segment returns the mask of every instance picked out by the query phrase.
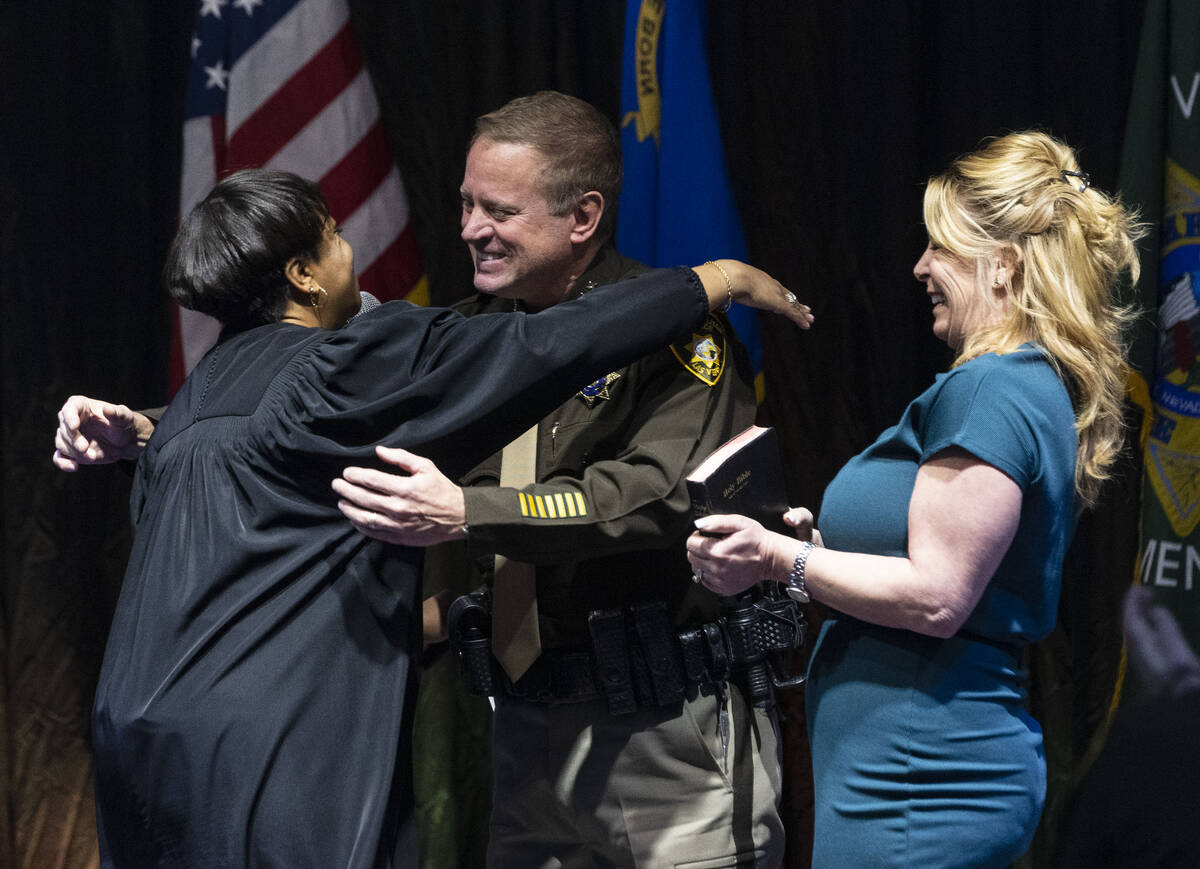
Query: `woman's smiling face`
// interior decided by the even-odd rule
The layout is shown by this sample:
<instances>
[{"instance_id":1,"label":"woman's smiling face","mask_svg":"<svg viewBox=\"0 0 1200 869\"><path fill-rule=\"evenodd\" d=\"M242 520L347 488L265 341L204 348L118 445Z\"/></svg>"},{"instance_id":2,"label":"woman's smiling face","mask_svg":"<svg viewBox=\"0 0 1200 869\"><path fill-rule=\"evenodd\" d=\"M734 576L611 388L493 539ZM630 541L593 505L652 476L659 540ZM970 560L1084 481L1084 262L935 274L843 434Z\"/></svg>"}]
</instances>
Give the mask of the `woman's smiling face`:
<instances>
[{"instance_id":1,"label":"woman's smiling face","mask_svg":"<svg viewBox=\"0 0 1200 869\"><path fill-rule=\"evenodd\" d=\"M933 332L937 337L956 349L961 348L966 338L1000 318L1004 308L993 299L987 288L983 286L975 263L953 254L937 246L931 241L914 267L914 275L924 286L933 306Z\"/></svg>"}]
</instances>

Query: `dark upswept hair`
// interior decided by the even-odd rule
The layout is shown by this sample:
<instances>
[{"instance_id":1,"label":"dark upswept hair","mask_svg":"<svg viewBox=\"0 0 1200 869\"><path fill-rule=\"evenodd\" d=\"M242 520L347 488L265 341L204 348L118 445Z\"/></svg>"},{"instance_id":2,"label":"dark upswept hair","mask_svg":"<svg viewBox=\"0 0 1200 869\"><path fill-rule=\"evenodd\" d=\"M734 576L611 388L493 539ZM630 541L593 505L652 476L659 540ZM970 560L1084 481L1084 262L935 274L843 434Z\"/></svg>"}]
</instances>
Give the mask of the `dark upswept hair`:
<instances>
[{"instance_id":1,"label":"dark upswept hair","mask_svg":"<svg viewBox=\"0 0 1200 869\"><path fill-rule=\"evenodd\" d=\"M170 295L180 306L213 316L226 325L244 328L278 321L285 309L290 286L284 271L286 263L294 257L311 262L319 258L319 249L329 217L328 204L316 184L290 172L264 169L246 169L235 172L217 184L185 217L169 249L163 274L164 283Z\"/></svg>"},{"instance_id":2,"label":"dark upswept hair","mask_svg":"<svg viewBox=\"0 0 1200 869\"><path fill-rule=\"evenodd\" d=\"M622 179L622 159L619 133L607 117L587 101L555 91L545 90L514 99L500 108L478 118L467 150L479 140L530 146L541 154L545 162L541 185L552 215L560 217L572 209L586 192L596 190L604 197L604 208L596 234L603 241L613 234Z\"/></svg>"}]
</instances>

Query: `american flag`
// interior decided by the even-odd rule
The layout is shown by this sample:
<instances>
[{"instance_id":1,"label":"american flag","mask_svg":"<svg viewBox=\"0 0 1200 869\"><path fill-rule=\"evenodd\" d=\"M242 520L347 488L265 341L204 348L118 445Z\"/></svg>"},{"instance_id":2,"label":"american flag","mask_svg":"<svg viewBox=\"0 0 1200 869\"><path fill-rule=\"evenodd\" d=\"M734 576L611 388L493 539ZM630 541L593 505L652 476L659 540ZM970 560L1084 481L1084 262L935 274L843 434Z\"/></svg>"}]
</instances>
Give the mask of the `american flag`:
<instances>
[{"instance_id":1,"label":"american flag","mask_svg":"<svg viewBox=\"0 0 1200 869\"><path fill-rule=\"evenodd\" d=\"M403 184L391 155L376 96L351 27L346 0L199 0L192 43L183 132L183 160L180 191L180 215L186 215L220 178L240 168L270 167L288 170L318 182L353 249L361 287L383 300L405 297L424 304L428 298ZM171 363L171 386L173 391L217 337L220 324L206 316L178 308Z\"/></svg>"}]
</instances>

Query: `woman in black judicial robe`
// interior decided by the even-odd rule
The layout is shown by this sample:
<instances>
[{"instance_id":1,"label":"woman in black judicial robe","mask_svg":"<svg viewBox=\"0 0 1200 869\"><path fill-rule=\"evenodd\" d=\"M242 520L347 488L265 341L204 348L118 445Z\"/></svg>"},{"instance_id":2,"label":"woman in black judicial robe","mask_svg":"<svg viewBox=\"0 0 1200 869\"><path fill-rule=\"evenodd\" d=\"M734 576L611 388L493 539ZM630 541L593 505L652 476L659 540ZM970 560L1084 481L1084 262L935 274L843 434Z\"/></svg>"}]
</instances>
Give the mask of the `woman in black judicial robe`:
<instances>
[{"instance_id":1,"label":"woman in black judicial robe","mask_svg":"<svg viewBox=\"0 0 1200 869\"><path fill-rule=\"evenodd\" d=\"M420 648L419 551L380 544L358 535L338 510L330 483L346 465L372 462L376 443L414 449L454 478L502 446L584 383L695 328L728 294L808 324L807 310L768 276L740 263L722 261L732 282L715 266L654 272L619 290L602 290L540 313L463 318L449 311L387 304L339 330L360 304L349 246L340 238L316 186L287 173L248 169L225 180L185 219L168 257L165 279L177 302L219 318L227 327L168 407L139 461L131 501L135 540L107 646L92 716L101 854L104 866L415 867L416 844L411 834L410 732L415 683L409 652Z\"/></svg>"}]
</instances>

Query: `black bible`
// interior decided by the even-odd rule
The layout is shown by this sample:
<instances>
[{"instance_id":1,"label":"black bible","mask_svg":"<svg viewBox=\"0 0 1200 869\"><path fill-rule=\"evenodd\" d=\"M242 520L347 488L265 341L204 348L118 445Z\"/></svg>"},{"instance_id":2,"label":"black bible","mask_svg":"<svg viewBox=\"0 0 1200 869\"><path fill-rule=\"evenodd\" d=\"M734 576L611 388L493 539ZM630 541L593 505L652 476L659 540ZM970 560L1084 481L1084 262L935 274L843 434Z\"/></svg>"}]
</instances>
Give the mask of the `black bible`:
<instances>
[{"instance_id":1,"label":"black bible","mask_svg":"<svg viewBox=\"0 0 1200 869\"><path fill-rule=\"evenodd\" d=\"M736 513L755 519L768 529L791 535L791 531L783 522L782 515L789 508L776 431L771 427L750 426L706 457L686 478L693 516L697 518L707 515Z\"/></svg>"}]
</instances>

